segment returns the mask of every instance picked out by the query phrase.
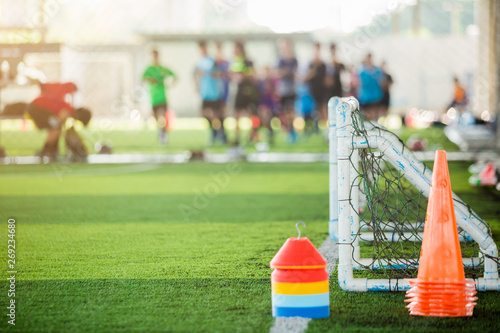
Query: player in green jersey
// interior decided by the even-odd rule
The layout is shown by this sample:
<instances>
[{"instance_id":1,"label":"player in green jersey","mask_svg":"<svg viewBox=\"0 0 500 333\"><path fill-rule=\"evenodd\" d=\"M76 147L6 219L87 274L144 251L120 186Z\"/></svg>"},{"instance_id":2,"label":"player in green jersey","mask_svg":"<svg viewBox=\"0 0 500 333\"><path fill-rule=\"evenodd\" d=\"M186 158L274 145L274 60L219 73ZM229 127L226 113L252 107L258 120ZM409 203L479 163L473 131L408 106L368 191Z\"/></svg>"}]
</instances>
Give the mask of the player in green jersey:
<instances>
[{"instance_id":1,"label":"player in green jersey","mask_svg":"<svg viewBox=\"0 0 500 333\"><path fill-rule=\"evenodd\" d=\"M162 144L166 144L168 139L167 134L167 122L166 115L168 107L166 92L165 80L172 79L172 85L177 81L177 76L169 69L160 65L159 60L159 54L157 50L153 50L152 53L153 59L153 63L147 67L143 74L142 79L149 84L150 94L154 117L157 121L160 130L159 135L159 139Z\"/></svg>"}]
</instances>

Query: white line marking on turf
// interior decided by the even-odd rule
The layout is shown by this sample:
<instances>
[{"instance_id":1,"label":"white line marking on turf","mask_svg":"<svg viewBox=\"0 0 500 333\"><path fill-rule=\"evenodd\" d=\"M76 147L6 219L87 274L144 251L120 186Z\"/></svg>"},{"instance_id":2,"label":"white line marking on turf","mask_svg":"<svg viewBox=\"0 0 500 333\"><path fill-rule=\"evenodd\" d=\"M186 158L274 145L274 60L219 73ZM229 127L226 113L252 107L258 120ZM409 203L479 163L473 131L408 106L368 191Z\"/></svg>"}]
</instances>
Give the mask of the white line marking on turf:
<instances>
[{"instance_id":1,"label":"white line marking on turf","mask_svg":"<svg viewBox=\"0 0 500 333\"><path fill-rule=\"evenodd\" d=\"M225 153L211 154L209 153L205 154L203 160L208 163L226 163L232 161L240 161L246 158L247 162L253 163L256 162L260 163L315 162L328 161L328 153L254 153L246 155L238 150L229 150ZM88 156L88 164L117 164L140 163L187 163L190 159L189 153L169 154L116 154L108 155L92 154ZM494 151L486 151L482 152L451 152L447 153L447 157L448 161L455 160L494 160L499 158L498 153ZM40 158L35 156L20 156L12 157L0 158L0 164L14 165L21 164L40 164ZM434 157L434 151L427 151L425 152L414 152L415 156L421 161L433 161Z\"/></svg>"},{"instance_id":2,"label":"white line marking on turf","mask_svg":"<svg viewBox=\"0 0 500 333\"><path fill-rule=\"evenodd\" d=\"M163 165L155 164L134 164L136 165L131 165L115 167L107 167L103 168L87 169L79 171L75 171L74 175L88 175L92 176L109 175L126 174L131 173L142 172L157 169ZM68 172L68 176L72 174L71 172Z\"/></svg>"},{"instance_id":3,"label":"white line marking on turf","mask_svg":"<svg viewBox=\"0 0 500 333\"><path fill-rule=\"evenodd\" d=\"M46 172L31 172L9 173L0 175L0 178L11 178L38 177L42 176L44 177L51 176L55 177L74 176L91 176L114 175L132 173L148 171L160 168L163 165L156 164L150 165L138 164L122 166L109 166L102 168L92 168L77 170L79 169L73 169L71 165L63 165L60 170L58 169L59 165L54 163L54 169Z\"/></svg>"},{"instance_id":4,"label":"white line marking on turf","mask_svg":"<svg viewBox=\"0 0 500 333\"><path fill-rule=\"evenodd\" d=\"M277 317L274 324L271 328L269 333L300 333L304 332L307 328L308 324L311 319L307 318L295 317Z\"/></svg>"},{"instance_id":5,"label":"white line marking on turf","mask_svg":"<svg viewBox=\"0 0 500 333\"><path fill-rule=\"evenodd\" d=\"M311 319L307 318L295 317L279 317L275 319L274 325L270 328L270 333L302 333L306 330ZM335 270L338 259L338 247L336 242L329 237L328 236L320 247L319 251L327 262L327 271L329 275Z\"/></svg>"},{"instance_id":6,"label":"white line marking on turf","mask_svg":"<svg viewBox=\"0 0 500 333\"><path fill-rule=\"evenodd\" d=\"M319 251L325 259L327 262L327 271L329 275L335 270L338 259L338 247L336 242L334 241L329 237L327 237L321 246L320 245Z\"/></svg>"}]
</instances>

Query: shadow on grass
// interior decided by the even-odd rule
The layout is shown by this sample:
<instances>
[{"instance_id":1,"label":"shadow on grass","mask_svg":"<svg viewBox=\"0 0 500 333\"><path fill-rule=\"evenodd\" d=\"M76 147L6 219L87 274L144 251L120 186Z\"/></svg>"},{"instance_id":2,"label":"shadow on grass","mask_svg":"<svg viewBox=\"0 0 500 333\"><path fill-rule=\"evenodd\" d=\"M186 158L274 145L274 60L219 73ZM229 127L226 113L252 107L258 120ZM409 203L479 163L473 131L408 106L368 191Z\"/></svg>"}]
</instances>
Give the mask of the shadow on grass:
<instances>
[{"instance_id":1,"label":"shadow on grass","mask_svg":"<svg viewBox=\"0 0 500 333\"><path fill-rule=\"evenodd\" d=\"M271 310L270 283L268 279L222 279L204 278L200 279L157 279L153 280L127 279L107 279L18 281L16 298L17 310L16 325L12 331L101 332L115 331L224 332L268 332L273 322ZM331 280L330 302L331 310L329 318L310 321L308 332L352 331L417 332L441 332L446 331L499 332L500 300L496 292L478 293L479 299L472 318L435 318L410 316L405 306L403 292L356 293L341 291L334 275ZM6 327L5 319L0 325L0 330ZM6 291L3 285L1 291Z\"/></svg>"},{"instance_id":2,"label":"shadow on grass","mask_svg":"<svg viewBox=\"0 0 500 333\"><path fill-rule=\"evenodd\" d=\"M11 215L19 222L29 224L52 223L106 223L135 221L148 222L153 221L180 222L262 222L296 220L299 216L303 221L320 220L327 221L328 207L328 194L255 194L221 194L211 198L192 195L170 195L166 194L152 195L64 196L23 196L21 201L19 197L1 197L0 210Z\"/></svg>"},{"instance_id":3,"label":"shadow on grass","mask_svg":"<svg viewBox=\"0 0 500 333\"><path fill-rule=\"evenodd\" d=\"M88 280L56 280L18 281L16 297L17 310L16 326L9 328L19 332L37 331L44 332L94 332L127 331L155 332L159 331L178 332L268 332L272 324L270 288L269 280L247 279L171 279L143 280L92 279ZM4 330L8 324L2 319L0 330ZM3 283L2 292L6 291Z\"/></svg>"}]
</instances>

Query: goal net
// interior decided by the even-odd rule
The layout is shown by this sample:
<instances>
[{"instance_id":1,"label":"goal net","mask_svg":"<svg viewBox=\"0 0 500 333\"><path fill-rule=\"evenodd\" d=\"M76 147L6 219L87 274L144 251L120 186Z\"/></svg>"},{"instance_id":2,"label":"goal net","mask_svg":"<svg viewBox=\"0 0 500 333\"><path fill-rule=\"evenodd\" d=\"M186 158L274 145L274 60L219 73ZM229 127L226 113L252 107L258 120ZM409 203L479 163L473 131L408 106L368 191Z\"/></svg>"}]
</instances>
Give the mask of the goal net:
<instances>
[{"instance_id":1,"label":"goal net","mask_svg":"<svg viewBox=\"0 0 500 333\"><path fill-rule=\"evenodd\" d=\"M355 291L386 290L408 290L409 285L405 278L416 278L427 204L432 175L431 170L418 160L396 135L375 123L365 121L355 98L333 98L329 103L330 179L330 237L339 243L339 283L343 289ZM498 252L487 223L477 216L470 207L454 194L454 203L466 277L476 279L478 290L500 290L498 275Z\"/></svg>"}]
</instances>

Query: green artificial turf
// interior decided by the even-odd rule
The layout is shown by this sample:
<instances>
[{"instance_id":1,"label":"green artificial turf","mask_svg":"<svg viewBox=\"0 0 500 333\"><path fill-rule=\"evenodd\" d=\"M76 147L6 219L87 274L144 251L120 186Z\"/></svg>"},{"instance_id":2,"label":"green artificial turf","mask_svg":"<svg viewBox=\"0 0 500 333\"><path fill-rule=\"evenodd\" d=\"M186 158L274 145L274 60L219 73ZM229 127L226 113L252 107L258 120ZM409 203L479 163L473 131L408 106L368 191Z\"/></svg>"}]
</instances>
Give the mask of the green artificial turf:
<instances>
[{"instance_id":1,"label":"green artificial turf","mask_svg":"<svg viewBox=\"0 0 500 333\"><path fill-rule=\"evenodd\" d=\"M230 332L268 332L274 321L271 315L270 261L288 237L296 236L295 223L301 219L308 225L302 234L319 247L327 235L328 205L328 168L326 163L283 164L259 164L237 163L223 165L192 163L183 165L62 165L0 166L0 219L5 224L0 229L0 279L7 281L7 218L16 218L16 263L17 275L16 294L17 314L15 327L8 327L6 314L0 316L0 331L81 332L121 331ZM350 293L341 291L334 275L331 279L331 318L310 321L308 332L343 331L436 331L455 330L488 332L500 330L500 294L496 292L479 293L478 304L472 318L448 319L411 317L405 308L404 293ZM495 241L500 245L500 194L486 188L471 188L467 183L466 162L451 162L450 167L453 190L491 224ZM0 283L1 307L6 308L8 284Z\"/></svg>"}]
</instances>

